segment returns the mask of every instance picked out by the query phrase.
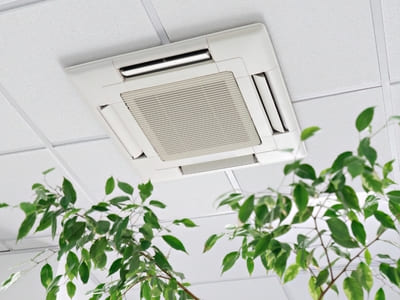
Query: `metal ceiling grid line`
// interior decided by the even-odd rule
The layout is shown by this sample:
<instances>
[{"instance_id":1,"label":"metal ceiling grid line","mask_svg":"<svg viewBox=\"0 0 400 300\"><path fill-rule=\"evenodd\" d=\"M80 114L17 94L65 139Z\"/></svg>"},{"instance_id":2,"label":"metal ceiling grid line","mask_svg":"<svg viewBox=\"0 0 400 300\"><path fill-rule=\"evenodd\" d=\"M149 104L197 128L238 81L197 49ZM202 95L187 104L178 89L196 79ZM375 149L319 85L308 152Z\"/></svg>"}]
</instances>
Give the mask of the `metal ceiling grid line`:
<instances>
[{"instance_id":1,"label":"metal ceiling grid line","mask_svg":"<svg viewBox=\"0 0 400 300\"><path fill-rule=\"evenodd\" d=\"M44 150L47 148L43 146L37 146L35 147L29 147L23 148L7 151L0 151L0 156L4 156L18 154L22 153L33 152L37 151Z\"/></svg>"},{"instance_id":2,"label":"metal ceiling grid line","mask_svg":"<svg viewBox=\"0 0 400 300\"><path fill-rule=\"evenodd\" d=\"M371 90L376 88L380 88L383 86L380 84L376 85L373 85L359 88L341 91L333 93L330 93L318 95L310 97L303 98L293 99L292 103L303 102L313 100L326 98L328 97L345 95L351 93L364 91Z\"/></svg>"},{"instance_id":3,"label":"metal ceiling grid line","mask_svg":"<svg viewBox=\"0 0 400 300\"><path fill-rule=\"evenodd\" d=\"M53 142L52 144L54 148L59 147L73 145L88 143L95 142L99 141L110 140L110 137L106 135L100 135L102 136L97 136L81 138L77 139L70 140L57 142Z\"/></svg>"},{"instance_id":4,"label":"metal ceiling grid line","mask_svg":"<svg viewBox=\"0 0 400 300\"><path fill-rule=\"evenodd\" d=\"M143 6L145 11L157 34L161 42L161 44L166 44L170 43L170 39L164 27L156 10L151 0L141 0L142 6Z\"/></svg>"},{"instance_id":5,"label":"metal ceiling grid line","mask_svg":"<svg viewBox=\"0 0 400 300\"><path fill-rule=\"evenodd\" d=\"M370 0L370 8L374 31L374 35L378 62L380 74L385 115L387 119L395 112L391 91L390 75L389 70L389 63L386 45L382 3L381 0ZM397 138L400 133L398 126L388 127L388 137L392 154L399 158L399 151L400 145ZM395 181L400 181L400 177L397 171L395 174Z\"/></svg>"},{"instance_id":6,"label":"metal ceiling grid line","mask_svg":"<svg viewBox=\"0 0 400 300\"><path fill-rule=\"evenodd\" d=\"M37 3L46 1L48 0L16 0L12 1L7 1L4 3L0 3L0 12L3 12L19 8L30 5L37 4Z\"/></svg>"},{"instance_id":7,"label":"metal ceiling grid line","mask_svg":"<svg viewBox=\"0 0 400 300\"><path fill-rule=\"evenodd\" d=\"M55 149L51 142L32 120L19 105L16 100L12 97L0 82L0 94L2 94L7 102L11 105L24 121L41 141L52 157L55 161L55 162L59 164L66 175L71 181L84 195L90 202L94 203L93 201L94 197L91 197L89 193L86 189L82 183L67 163Z\"/></svg>"}]
</instances>

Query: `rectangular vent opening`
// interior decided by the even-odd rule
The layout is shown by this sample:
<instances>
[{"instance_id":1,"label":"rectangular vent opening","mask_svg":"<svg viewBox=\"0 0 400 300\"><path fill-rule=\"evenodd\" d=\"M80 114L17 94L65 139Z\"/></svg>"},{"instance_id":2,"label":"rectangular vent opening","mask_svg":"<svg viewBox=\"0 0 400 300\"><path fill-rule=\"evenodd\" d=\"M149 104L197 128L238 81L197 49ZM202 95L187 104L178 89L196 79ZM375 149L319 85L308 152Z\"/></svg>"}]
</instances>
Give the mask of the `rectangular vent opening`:
<instances>
[{"instance_id":1,"label":"rectangular vent opening","mask_svg":"<svg viewBox=\"0 0 400 300\"><path fill-rule=\"evenodd\" d=\"M248 165L257 163L258 161L255 155L251 153L251 155L242 156L214 161L208 162L189 165L179 167L183 175L192 174L215 170L220 169L229 168Z\"/></svg>"},{"instance_id":2,"label":"rectangular vent opening","mask_svg":"<svg viewBox=\"0 0 400 300\"><path fill-rule=\"evenodd\" d=\"M274 134L283 133L288 131L287 127L280 111L279 106L274 95L274 93L270 85L267 77L265 73L260 73L258 74L252 75L252 78L267 117Z\"/></svg>"},{"instance_id":3,"label":"rectangular vent opening","mask_svg":"<svg viewBox=\"0 0 400 300\"><path fill-rule=\"evenodd\" d=\"M202 62L207 61L213 59L210 53L207 49L203 49L182 54L172 56L132 65L120 68L119 70L121 74L124 78L128 78L161 71L166 70L173 68L180 67Z\"/></svg>"}]
</instances>

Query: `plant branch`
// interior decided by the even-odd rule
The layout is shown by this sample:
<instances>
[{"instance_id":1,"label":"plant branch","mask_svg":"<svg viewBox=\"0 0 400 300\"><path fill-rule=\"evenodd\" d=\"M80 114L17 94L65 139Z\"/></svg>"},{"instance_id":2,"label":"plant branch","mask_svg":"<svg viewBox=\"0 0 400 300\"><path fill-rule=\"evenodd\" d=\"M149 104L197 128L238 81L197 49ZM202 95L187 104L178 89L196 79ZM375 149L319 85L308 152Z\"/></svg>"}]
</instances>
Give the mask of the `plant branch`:
<instances>
[{"instance_id":1,"label":"plant branch","mask_svg":"<svg viewBox=\"0 0 400 300\"><path fill-rule=\"evenodd\" d=\"M352 257L344 267L331 281L328 285L322 292L318 299L318 300L322 300L324 295L326 294L329 289L333 286L336 281L341 275L347 271L347 269L354 260L356 259L367 249L374 243L379 240L379 239L382 234L383 233L381 233L374 239L361 249L356 255Z\"/></svg>"},{"instance_id":2,"label":"plant branch","mask_svg":"<svg viewBox=\"0 0 400 300\"><path fill-rule=\"evenodd\" d=\"M326 257L328 264L329 271L331 279L332 282L334 280L334 276L330 259L328 252L328 251L327 247L326 247L321 234L319 230L316 217L313 216L314 223L315 229L317 233Z\"/></svg>"}]
</instances>

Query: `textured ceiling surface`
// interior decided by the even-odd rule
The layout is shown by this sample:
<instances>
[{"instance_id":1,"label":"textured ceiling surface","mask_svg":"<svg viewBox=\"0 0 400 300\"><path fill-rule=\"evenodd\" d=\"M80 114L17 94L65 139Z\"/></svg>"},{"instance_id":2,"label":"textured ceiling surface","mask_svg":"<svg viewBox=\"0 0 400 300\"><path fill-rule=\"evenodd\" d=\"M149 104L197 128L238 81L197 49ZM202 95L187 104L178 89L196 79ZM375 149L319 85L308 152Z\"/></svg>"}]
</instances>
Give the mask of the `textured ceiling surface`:
<instances>
[{"instance_id":1,"label":"textured ceiling surface","mask_svg":"<svg viewBox=\"0 0 400 300\"><path fill-rule=\"evenodd\" d=\"M40 172L54 166L57 170L48 177L49 184L59 184L63 176L69 177L77 187L81 206L86 206L103 198L103 184L110 175L133 184L139 183L138 177L114 145L66 77L64 67L104 57L145 48L251 23L263 22L269 30L301 127L316 125L322 127L322 132L307 143L309 155L306 160L313 163L320 170L326 167L340 151L356 147L357 133L353 128L355 116L365 107L377 106L375 125L382 125L389 115L400 113L400 0L331 0L327 1L257 0L113 0L54 0L40 1L18 0L0 0L0 166L1 201L15 204L32 199L31 184L43 180ZM171 256L175 267L186 273L194 291L206 300L223 299L308 299L306 274L284 287L275 276L268 276L257 266L253 277L249 278L242 263L220 278L220 265L223 254L237 246L233 243L223 242L207 255L201 254L203 242L211 234L223 229L226 224L236 222L234 216L223 210L216 211L214 199L238 185L244 192L259 192L281 184L282 164L239 169L229 176L221 172L155 184L154 197L167 203L168 209L159 216L166 220L184 216L193 217L200 226L189 233L183 230L177 232L192 254ZM0 210L0 250L14 250L0 256L0 280L4 279L12 267L26 260L35 253L34 249L52 244L46 233L16 244L14 240L22 214L12 209ZM24 276L20 283L5 294L5 299L43 299L43 292L39 286L37 271ZM400 142L398 129L391 129L380 133L374 141L384 161L399 157ZM389 289L386 299L399 299ZM137 291L133 291L128 299L138 299ZM334 294L327 299L338 299ZM86 299L83 294L76 299Z\"/></svg>"}]
</instances>

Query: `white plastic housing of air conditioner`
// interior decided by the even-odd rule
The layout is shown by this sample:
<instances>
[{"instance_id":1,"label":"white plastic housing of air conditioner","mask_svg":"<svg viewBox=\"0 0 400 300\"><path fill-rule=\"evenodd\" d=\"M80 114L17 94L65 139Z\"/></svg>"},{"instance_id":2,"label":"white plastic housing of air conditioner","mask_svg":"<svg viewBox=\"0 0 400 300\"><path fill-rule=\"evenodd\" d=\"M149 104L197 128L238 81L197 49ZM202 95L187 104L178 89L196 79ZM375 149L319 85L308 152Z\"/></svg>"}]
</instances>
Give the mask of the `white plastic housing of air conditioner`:
<instances>
[{"instance_id":1,"label":"white plastic housing of air conditioner","mask_svg":"<svg viewBox=\"0 0 400 300\"><path fill-rule=\"evenodd\" d=\"M185 176L196 173L241 167L251 164L268 164L304 157L306 151L304 145L300 140L300 130L284 80L268 34L263 24L254 24L152 48L107 58L67 68L67 73L92 108L96 115L108 130L111 136L143 179L162 180ZM180 137L180 130L192 130L183 127L184 122L179 117L186 118L185 109L196 119L196 108L184 108L178 112L173 111L174 119L164 120L159 119L168 109L168 104L161 109L155 101L160 97L172 104L176 101L205 101L206 98L217 103L208 103L211 110L199 111L199 115L208 116L210 111L215 112L226 121L216 120L223 126L227 121L229 128L222 128L218 134L223 135L225 130L237 126L245 132L253 131L253 136L248 146L228 145L217 145L213 148L196 149L201 141L202 126L198 125L193 133L194 142L190 137L177 142L194 143L192 148L179 154L179 149L174 140L164 140L163 129L167 128L166 134L176 134L172 138ZM240 92L238 97L244 101L246 110L243 114L252 124L243 125L236 122L230 114L230 107L218 107L219 98L229 103L231 96L224 82L217 91L211 86L199 85L203 78L211 80L215 77L233 78L233 88L237 87ZM146 123L135 116L128 106L127 98L139 101L146 106L146 101L153 106L144 108L147 114L144 118ZM175 85L179 87L182 82L187 90L177 90L179 98L173 98ZM203 89L212 96L193 99ZM151 96L152 90L162 90L157 96ZM173 147L177 153L172 155L166 153ZM160 150L164 145L166 150L163 159ZM130 108L136 109L136 102L132 102ZM231 131L228 139L236 139ZM178 109L187 102L179 102ZM258 137L255 143L254 131ZM173 122L173 130L168 130ZM195 93L190 92L195 87ZM217 125L207 124L211 127ZM222 95L221 88L225 91Z\"/></svg>"}]
</instances>

